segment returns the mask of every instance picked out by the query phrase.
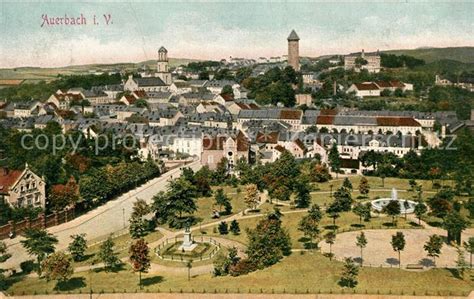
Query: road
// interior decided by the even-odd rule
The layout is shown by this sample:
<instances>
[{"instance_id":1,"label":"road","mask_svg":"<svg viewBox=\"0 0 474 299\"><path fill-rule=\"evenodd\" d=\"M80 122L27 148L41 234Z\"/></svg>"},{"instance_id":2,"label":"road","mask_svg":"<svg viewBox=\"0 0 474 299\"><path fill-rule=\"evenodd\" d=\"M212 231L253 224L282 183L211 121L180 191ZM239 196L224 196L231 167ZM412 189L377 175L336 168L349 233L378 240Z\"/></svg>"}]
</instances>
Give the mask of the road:
<instances>
[{"instance_id":1,"label":"road","mask_svg":"<svg viewBox=\"0 0 474 299\"><path fill-rule=\"evenodd\" d=\"M58 239L57 250L61 250L65 249L71 240L70 236L75 234L86 233L88 241L102 238L112 233L124 230L128 224L128 220L131 214L134 201L138 198L143 199L150 203L154 195L160 191L165 191L168 180L179 177L181 174L180 168L176 168L163 174L159 177L151 180L141 186L122 195L116 199L112 200L101 206L71 221L48 229L49 232L55 235ZM20 263L29 259L34 259L34 257L29 256L20 243L21 236L12 239L4 240L8 247L8 252L13 256L0 266L5 269L18 269ZM201 168L201 164L198 160L185 166L191 168L195 171Z\"/></svg>"}]
</instances>

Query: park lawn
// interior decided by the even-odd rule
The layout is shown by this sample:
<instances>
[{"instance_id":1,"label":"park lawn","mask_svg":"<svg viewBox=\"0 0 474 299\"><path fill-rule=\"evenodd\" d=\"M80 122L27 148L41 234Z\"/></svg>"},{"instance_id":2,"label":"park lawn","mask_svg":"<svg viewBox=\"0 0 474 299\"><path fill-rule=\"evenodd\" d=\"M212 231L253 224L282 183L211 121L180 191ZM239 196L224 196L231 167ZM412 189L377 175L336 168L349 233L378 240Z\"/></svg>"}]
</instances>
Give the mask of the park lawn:
<instances>
[{"instance_id":1,"label":"park lawn","mask_svg":"<svg viewBox=\"0 0 474 299\"><path fill-rule=\"evenodd\" d=\"M255 293L284 293L319 293L339 293L343 291L338 284L343 263L336 261L332 261L318 253L310 254L293 253L274 266L245 275L237 277L212 277L210 273L194 276L188 282L185 274L175 275L163 273L152 273L143 275L144 292L181 292L232 293ZM467 279L462 280L454 277L450 271L445 269L436 269L419 272L411 272L393 268L371 268L367 267L361 269L355 291L360 294L384 294L449 295L466 296L474 287L474 282ZM131 272L128 266L123 271L107 273L103 271L89 273L87 272L75 273L72 279L62 287L63 292L85 293L89 292L89 281L92 281L93 292L137 292L138 275ZM9 287L6 292L11 295L54 293L55 282L43 280L31 277L23 277ZM345 289L346 293L353 291Z\"/></svg>"},{"instance_id":2,"label":"park lawn","mask_svg":"<svg viewBox=\"0 0 474 299\"><path fill-rule=\"evenodd\" d=\"M128 232L124 234L119 236L113 237L112 238L115 244L115 250L118 254L119 258L127 257L129 248L133 241ZM82 261L74 263L75 267L89 265L94 261L94 257L99 251L100 246L103 242L96 242L88 247L85 254L86 259ZM148 243L152 243L162 238L164 236L158 231L154 231L145 236L144 238ZM105 241L105 239L102 240Z\"/></svg>"},{"instance_id":3,"label":"park lawn","mask_svg":"<svg viewBox=\"0 0 474 299\"><path fill-rule=\"evenodd\" d=\"M382 216L378 217L374 215L370 222L366 222L362 221L362 227L359 223L359 217L351 212L345 212L340 214L340 218L336 219L337 233L339 233L361 229L387 229L392 228L391 224L392 220L391 217ZM304 249L306 240L303 233L298 230L299 223L302 217L307 214L305 210L295 210L283 214L282 221L282 226L288 230L292 243L292 248L297 249ZM261 216L242 219L238 221L241 231L240 235L235 235L229 232L227 235L220 235L217 230L217 226L207 228L203 230L206 235L211 236L217 236L237 241L243 244L247 244L248 240L245 230L248 228L252 229L256 227L257 223L261 220L264 215ZM333 220L326 215L325 214L320 224L321 238L326 233L332 229ZM397 217L397 224L396 228L418 228L412 225L402 217Z\"/></svg>"},{"instance_id":4,"label":"park lawn","mask_svg":"<svg viewBox=\"0 0 474 299\"><path fill-rule=\"evenodd\" d=\"M152 254L151 252L151 262L155 264L172 267L186 267L186 262L164 260L160 258L153 252ZM217 254L210 259L202 260L202 261L198 259L194 259L192 265L194 267L212 264L220 254L224 255L225 257L228 253L228 249L222 246L218 254Z\"/></svg>"},{"instance_id":5,"label":"park lawn","mask_svg":"<svg viewBox=\"0 0 474 299\"><path fill-rule=\"evenodd\" d=\"M365 176L368 181L371 189L389 189L396 188L398 191L403 190L410 190L409 179L387 177L384 181L384 185L382 188L382 181L381 177ZM315 187L321 191L330 191L330 185L334 186L333 187L333 192L343 185L344 178L340 178L336 179L335 178L327 182L321 183L315 183ZM422 185L422 191L438 191L432 188L432 182L429 180L416 180L417 184ZM353 186L354 190L357 190L362 176L358 175L348 177L351 182ZM448 181L445 182L448 183Z\"/></svg>"},{"instance_id":6,"label":"park lawn","mask_svg":"<svg viewBox=\"0 0 474 299\"><path fill-rule=\"evenodd\" d=\"M239 187L225 186L215 186L211 188L214 191L220 188L224 189L224 192L230 200L232 207L232 214L226 215L221 216L221 220L240 212L246 208L244 200L245 192L236 192ZM214 209L219 210L219 206L215 206L214 203L215 202L214 195L208 197L201 197L196 200L197 207L197 211L192 215L202 219L202 224L212 222L217 220L212 218L213 214L212 213Z\"/></svg>"}]
</instances>

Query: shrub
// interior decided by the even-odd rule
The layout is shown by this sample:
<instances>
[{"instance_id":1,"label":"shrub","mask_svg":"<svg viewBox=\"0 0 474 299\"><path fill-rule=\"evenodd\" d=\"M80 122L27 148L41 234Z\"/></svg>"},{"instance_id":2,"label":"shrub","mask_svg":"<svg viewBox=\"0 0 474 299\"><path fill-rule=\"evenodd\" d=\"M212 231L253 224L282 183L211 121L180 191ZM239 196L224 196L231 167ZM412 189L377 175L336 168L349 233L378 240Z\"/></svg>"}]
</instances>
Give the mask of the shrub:
<instances>
[{"instance_id":1,"label":"shrub","mask_svg":"<svg viewBox=\"0 0 474 299\"><path fill-rule=\"evenodd\" d=\"M256 268L254 264L247 259L243 259L238 262L234 265L231 265L229 269L229 274L232 276L236 276L243 275L247 274L256 270Z\"/></svg>"}]
</instances>

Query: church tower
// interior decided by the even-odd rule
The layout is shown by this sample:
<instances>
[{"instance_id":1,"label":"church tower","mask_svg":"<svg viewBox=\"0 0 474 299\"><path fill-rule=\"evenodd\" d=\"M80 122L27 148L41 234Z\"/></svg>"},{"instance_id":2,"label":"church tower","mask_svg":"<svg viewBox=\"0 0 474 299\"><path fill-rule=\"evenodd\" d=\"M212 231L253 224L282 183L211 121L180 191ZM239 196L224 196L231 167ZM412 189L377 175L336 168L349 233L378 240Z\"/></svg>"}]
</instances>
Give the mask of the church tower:
<instances>
[{"instance_id":1,"label":"church tower","mask_svg":"<svg viewBox=\"0 0 474 299\"><path fill-rule=\"evenodd\" d=\"M168 51L162 46L158 51L157 71L157 75L166 85L170 85L172 84L172 80L171 73L170 74L169 69L168 57L167 55Z\"/></svg>"},{"instance_id":2,"label":"church tower","mask_svg":"<svg viewBox=\"0 0 474 299\"><path fill-rule=\"evenodd\" d=\"M288 41L288 65L293 67L295 71L299 71L300 70L299 57L299 41L300 39L296 33L293 29L287 39Z\"/></svg>"}]
</instances>

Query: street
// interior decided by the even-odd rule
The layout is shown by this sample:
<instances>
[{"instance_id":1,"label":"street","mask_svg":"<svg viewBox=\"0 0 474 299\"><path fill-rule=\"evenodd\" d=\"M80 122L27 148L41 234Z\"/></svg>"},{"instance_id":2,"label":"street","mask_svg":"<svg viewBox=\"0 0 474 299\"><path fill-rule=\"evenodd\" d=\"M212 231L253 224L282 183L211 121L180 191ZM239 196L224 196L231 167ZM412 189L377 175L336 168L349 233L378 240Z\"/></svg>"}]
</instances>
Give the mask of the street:
<instances>
[{"instance_id":1,"label":"street","mask_svg":"<svg viewBox=\"0 0 474 299\"><path fill-rule=\"evenodd\" d=\"M128 220L131 215L134 201L138 198L143 199L150 203L154 195L161 191L165 191L168 179L180 177L181 173L180 169L176 168L163 174L159 177L151 180L136 189L132 190L109 202L71 221L48 229L49 232L55 235L58 239L57 250L64 250L71 240L70 236L76 234L85 233L87 240L94 240L124 229L128 224ZM23 238L19 236L13 239L8 239L4 240L8 247L8 252L13 256L1 265L3 269L19 269L19 264L26 260L35 258L28 255L19 241ZM201 165L199 161L195 161L185 166L191 168L195 171L200 169Z\"/></svg>"}]
</instances>

